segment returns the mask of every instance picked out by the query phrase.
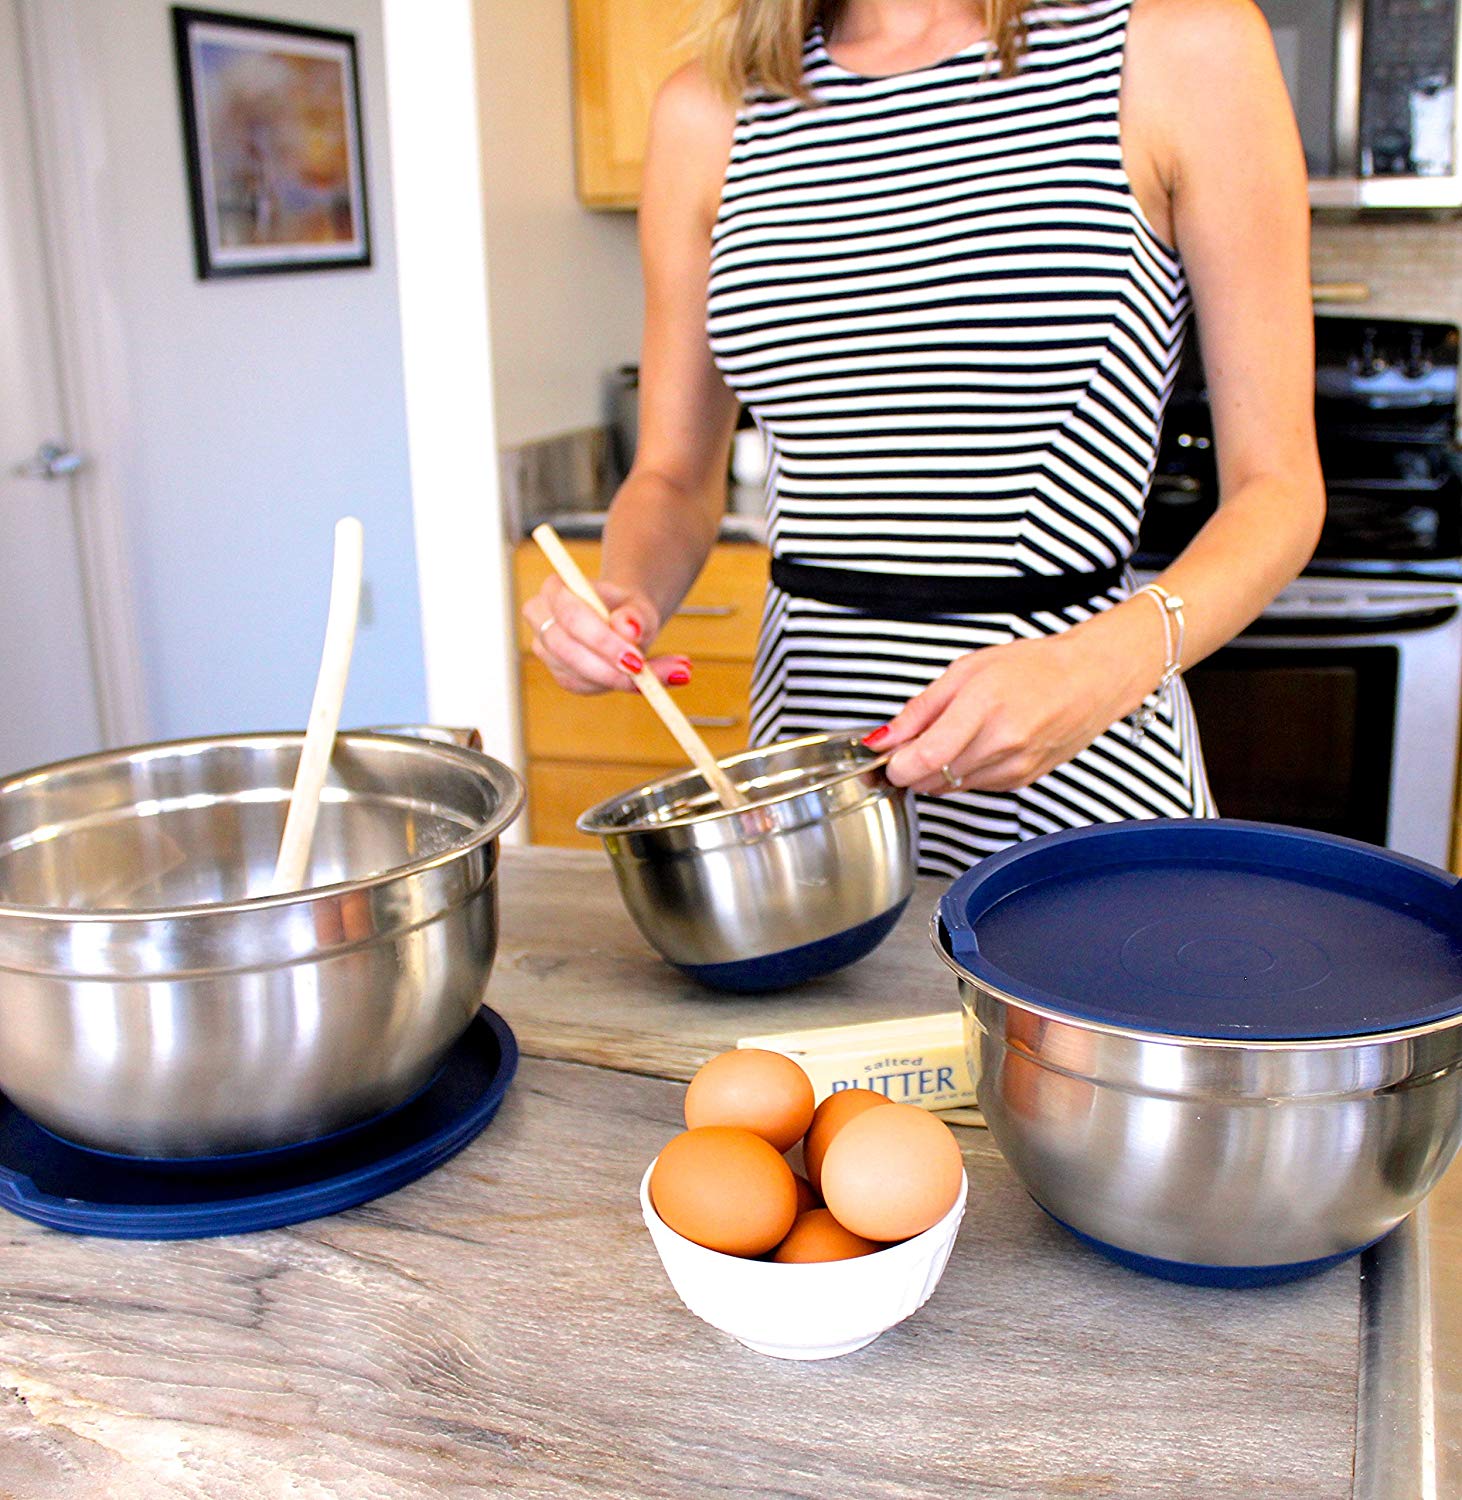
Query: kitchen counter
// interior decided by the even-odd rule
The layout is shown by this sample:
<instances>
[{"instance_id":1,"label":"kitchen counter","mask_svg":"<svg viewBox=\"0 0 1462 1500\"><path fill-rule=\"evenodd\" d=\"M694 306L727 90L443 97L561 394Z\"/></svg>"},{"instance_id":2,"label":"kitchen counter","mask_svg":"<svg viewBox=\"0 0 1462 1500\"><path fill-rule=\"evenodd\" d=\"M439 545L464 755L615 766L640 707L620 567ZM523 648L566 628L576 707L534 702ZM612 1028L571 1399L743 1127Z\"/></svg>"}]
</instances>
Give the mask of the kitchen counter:
<instances>
[{"instance_id":1,"label":"kitchen counter","mask_svg":"<svg viewBox=\"0 0 1462 1500\"><path fill-rule=\"evenodd\" d=\"M544 520L549 521L564 539L600 540L608 514L604 511L571 510L558 513L540 514L524 518L523 536L531 535L532 528ZM738 509L733 506L721 517L716 541L765 545L768 532L764 515L750 509Z\"/></svg>"},{"instance_id":2,"label":"kitchen counter","mask_svg":"<svg viewBox=\"0 0 1462 1500\"><path fill-rule=\"evenodd\" d=\"M854 1355L810 1366L764 1359L698 1322L671 1292L640 1219L636 1191L642 1169L681 1123L682 1078L747 1032L949 1009L955 996L924 931L941 886L924 881L898 931L865 962L784 997L718 999L692 986L650 954L625 915L601 855L505 849L501 949L488 999L515 1026L525 1058L497 1118L475 1143L424 1180L357 1210L283 1230L211 1241L151 1243L79 1239L0 1217L0 1494L20 1500L313 1497L821 1495L934 1497L1171 1496L1186 1500L1341 1500L1341 1496L1456 1496L1457 1372L1448 1352L1458 1312L1440 1297L1434 1326L1424 1303L1462 1265L1462 1182L1454 1170L1419 1227L1414 1221L1369 1256L1288 1288L1218 1294L1139 1278L1079 1248L1029 1202L982 1129L959 1129L972 1193L946 1277L923 1311ZM1430 1440L1444 1469L1431 1491L1420 1487L1416 1457ZM1432 1328L1438 1361L1427 1365L1422 1328Z\"/></svg>"}]
</instances>

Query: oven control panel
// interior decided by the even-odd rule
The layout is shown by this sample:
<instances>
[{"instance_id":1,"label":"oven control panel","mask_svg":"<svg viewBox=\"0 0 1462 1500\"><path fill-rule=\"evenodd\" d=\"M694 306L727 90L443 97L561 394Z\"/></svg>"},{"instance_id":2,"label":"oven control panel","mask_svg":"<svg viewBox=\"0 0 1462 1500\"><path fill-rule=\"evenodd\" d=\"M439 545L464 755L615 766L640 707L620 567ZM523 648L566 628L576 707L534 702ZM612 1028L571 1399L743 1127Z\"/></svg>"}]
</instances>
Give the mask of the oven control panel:
<instances>
[{"instance_id":1,"label":"oven control panel","mask_svg":"<svg viewBox=\"0 0 1462 1500\"><path fill-rule=\"evenodd\" d=\"M1317 398L1322 402L1338 402L1354 407L1349 422L1363 426L1369 413L1414 413L1427 426L1441 422L1443 431L1455 428L1458 398L1458 329L1452 325L1343 318L1316 319Z\"/></svg>"}]
</instances>

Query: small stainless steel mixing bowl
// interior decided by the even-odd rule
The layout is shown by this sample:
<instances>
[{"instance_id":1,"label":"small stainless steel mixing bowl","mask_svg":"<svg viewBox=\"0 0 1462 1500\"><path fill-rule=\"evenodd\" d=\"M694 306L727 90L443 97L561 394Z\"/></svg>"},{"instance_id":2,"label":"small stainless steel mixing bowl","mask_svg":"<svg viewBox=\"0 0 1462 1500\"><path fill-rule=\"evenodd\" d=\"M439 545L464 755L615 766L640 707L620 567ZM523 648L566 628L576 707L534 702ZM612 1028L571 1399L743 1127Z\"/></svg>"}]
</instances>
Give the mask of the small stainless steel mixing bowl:
<instances>
[{"instance_id":1,"label":"small stainless steel mixing bowl","mask_svg":"<svg viewBox=\"0 0 1462 1500\"><path fill-rule=\"evenodd\" d=\"M980 1107L1006 1160L1038 1203L1063 1224L1144 1270L1209 1284L1253 1285L1305 1275L1368 1246L1394 1228L1439 1181L1462 1144L1462 1016L1406 1030L1333 1040L1232 1042L1127 1030L1073 1018L1003 993L974 976L954 958L937 911L930 932L941 958L957 974Z\"/></svg>"},{"instance_id":2,"label":"small stainless steel mixing bowl","mask_svg":"<svg viewBox=\"0 0 1462 1500\"><path fill-rule=\"evenodd\" d=\"M241 736L140 747L58 764L0 782L0 1093L52 1132L89 1147L143 1157L197 1158L293 1145L360 1122L400 1104L427 1083L484 998L497 940L497 836L517 815L524 793L514 772L488 757L440 743L367 733L339 737L323 799L305 891L267 896L303 736L295 734Z\"/></svg>"},{"instance_id":3,"label":"small stainless steel mixing bowl","mask_svg":"<svg viewBox=\"0 0 1462 1500\"><path fill-rule=\"evenodd\" d=\"M738 811L723 808L698 772L651 782L588 810L577 822L582 831L602 838L630 913L649 943L667 960L711 987L758 992L796 984L863 957L892 929L912 893L916 864L912 803L903 789L892 786L882 771L887 759L864 748L856 731L806 737L752 750L719 762L752 805Z\"/></svg>"}]
</instances>

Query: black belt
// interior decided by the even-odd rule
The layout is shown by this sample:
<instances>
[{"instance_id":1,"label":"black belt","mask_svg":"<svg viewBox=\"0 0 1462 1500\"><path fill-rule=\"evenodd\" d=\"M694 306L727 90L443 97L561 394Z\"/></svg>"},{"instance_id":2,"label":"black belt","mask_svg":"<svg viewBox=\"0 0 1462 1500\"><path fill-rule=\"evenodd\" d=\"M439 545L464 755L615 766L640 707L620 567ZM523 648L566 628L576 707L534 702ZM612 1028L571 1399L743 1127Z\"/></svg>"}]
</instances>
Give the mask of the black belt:
<instances>
[{"instance_id":1,"label":"black belt","mask_svg":"<svg viewBox=\"0 0 1462 1500\"><path fill-rule=\"evenodd\" d=\"M786 594L861 611L878 618L917 621L948 615L1006 613L1019 615L1083 604L1111 590L1122 581L1126 563L1092 571L990 577L876 573L844 568L825 567L773 557L770 573L773 583Z\"/></svg>"}]
</instances>

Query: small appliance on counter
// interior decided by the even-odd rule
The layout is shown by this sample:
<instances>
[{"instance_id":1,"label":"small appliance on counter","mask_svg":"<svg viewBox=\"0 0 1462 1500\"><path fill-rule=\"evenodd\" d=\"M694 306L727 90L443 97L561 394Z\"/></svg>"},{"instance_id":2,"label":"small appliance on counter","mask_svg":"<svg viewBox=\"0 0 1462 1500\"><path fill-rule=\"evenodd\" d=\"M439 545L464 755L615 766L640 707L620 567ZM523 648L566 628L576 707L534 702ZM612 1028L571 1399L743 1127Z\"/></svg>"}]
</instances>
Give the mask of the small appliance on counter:
<instances>
[{"instance_id":1,"label":"small appliance on counter","mask_svg":"<svg viewBox=\"0 0 1462 1500\"><path fill-rule=\"evenodd\" d=\"M636 364L618 366L609 379L609 430L610 450L616 481L622 481L632 466L638 443L639 370Z\"/></svg>"},{"instance_id":2,"label":"small appliance on counter","mask_svg":"<svg viewBox=\"0 0 1462 1500\"><path fill-rule=\"evenodd\" d=\"M1223 815L1301 826L1381 844L1444 867L1450 860L1462 682L1462 481L1457 448L1459 335L1454 325L1321 315L1316 317L1318 438L1327 494L1327 519L1311 565L1234 642L1184 674L1194 701L1216 804ZM1156 470L1133 564L1143 576L1169 564L1213 513L1219 498L1213 428L1199 351L1190 339L1163 429Z\"/></svg>"}]
</instances>

